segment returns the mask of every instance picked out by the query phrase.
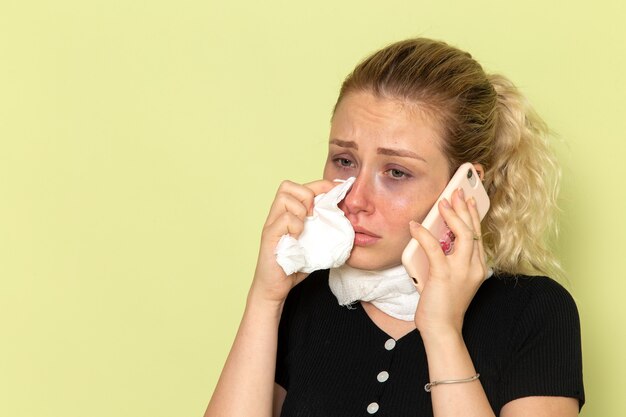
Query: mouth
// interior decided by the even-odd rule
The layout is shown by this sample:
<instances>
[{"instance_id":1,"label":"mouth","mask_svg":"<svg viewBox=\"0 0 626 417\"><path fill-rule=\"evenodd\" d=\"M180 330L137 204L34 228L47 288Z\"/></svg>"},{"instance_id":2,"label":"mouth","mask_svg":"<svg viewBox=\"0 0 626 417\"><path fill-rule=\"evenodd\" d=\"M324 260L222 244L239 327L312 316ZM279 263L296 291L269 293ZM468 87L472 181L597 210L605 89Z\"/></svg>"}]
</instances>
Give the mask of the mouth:
<instances>
[{"instance_id":1,"label":"mouth","mask_svg":"<svg viewBox=\"0 0 626 417\"><path fill-rule=\"evenodd\" d=\"M366 229L355 225L354 229L355 233L354 244L356 246L368 246L373 244L380 240L382 237Z\"/></svg>"}]
</instances>

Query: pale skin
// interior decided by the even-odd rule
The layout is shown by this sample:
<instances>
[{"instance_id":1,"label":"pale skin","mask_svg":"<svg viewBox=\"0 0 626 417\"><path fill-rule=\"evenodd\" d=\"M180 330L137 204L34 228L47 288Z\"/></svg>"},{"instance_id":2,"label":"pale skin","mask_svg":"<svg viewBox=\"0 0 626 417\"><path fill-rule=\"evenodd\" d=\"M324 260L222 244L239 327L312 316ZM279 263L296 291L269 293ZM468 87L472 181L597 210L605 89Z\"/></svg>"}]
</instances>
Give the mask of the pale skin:
<instances>
[{"instance_id":1,"label":"pale skin","mask_svg":"<svg viewBox=\"0 0 626 417\"><path fill-rule=\"evenodd\" d=\"M327 191L335 185L330 180L354 176L358 179L340 206L356 231L355 246L348 261L349 266L364 269L382 269L399 265L402 251L412 236L425 248L431 266L429 279L419 283L420 300L414 323L391 318L367 302L362 304L367 314L378 327L397 340L417 327L424 342L431 380L459 379L477 374L461 333L465 311L486 276L487 270L482 240L473 239L481 230L475 203L459 192L439 204L439 211L457 237L454 253L446 257L436 239L419 224L449 180L451 174L447 160L440 147L439 126L414 104L375 96L367 92L349 93L338 106L332 122L329 143L329 153L323 180L301 185L287 181L280 185L263 230L257 266L240 328L204 417L229 416L278 416L287 392L274 383L275 362L278 327L283 304L291 288L307 276L300 274L286 276L275 261L274 248L282 235L288 233L296 237L302 232L305 216L311 212L314 196ZM434 415L438 417L475 416L494 416L481 384L479 380L468 383L436 386L431 391ZM527 397L508 402L501 411L501 417L534 416L571 417L578 415L577 399L561 397ZM482 166L476 164L477 171L482 174Z\"/></svg>"}]
</instances>

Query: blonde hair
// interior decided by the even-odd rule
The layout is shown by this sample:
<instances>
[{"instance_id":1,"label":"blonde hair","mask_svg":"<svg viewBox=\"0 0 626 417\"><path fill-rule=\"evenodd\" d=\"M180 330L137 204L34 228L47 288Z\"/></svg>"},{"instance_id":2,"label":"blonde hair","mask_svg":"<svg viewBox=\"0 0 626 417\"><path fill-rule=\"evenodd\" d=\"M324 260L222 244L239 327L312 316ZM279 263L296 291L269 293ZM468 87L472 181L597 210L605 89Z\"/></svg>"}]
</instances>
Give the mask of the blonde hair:
<instances>
[{"instance_id":1,"label":"blonde hair","mask_svg":"<svg viewBox=\"0 0 626 417\"><path fill-rule=\"evenodd\" d=\"M550 243L557 233L555 217L560 172L549 143L549 130L515 86L503 76L486 74L480 65L467 53L442 42L421 38L400 41L374 53L359 64L343 83L337 105L348 92L367 91L378 96L404 100L416 104L439 122L443 139L442 150L447 155L451 174L464 162L481 163L485 169L483 182L491 200L491 207L482 224L484 243L489 264L495 271L516 274L546 274L560 279L563 270L550 249Z\"/></svg>"}]
</instances>

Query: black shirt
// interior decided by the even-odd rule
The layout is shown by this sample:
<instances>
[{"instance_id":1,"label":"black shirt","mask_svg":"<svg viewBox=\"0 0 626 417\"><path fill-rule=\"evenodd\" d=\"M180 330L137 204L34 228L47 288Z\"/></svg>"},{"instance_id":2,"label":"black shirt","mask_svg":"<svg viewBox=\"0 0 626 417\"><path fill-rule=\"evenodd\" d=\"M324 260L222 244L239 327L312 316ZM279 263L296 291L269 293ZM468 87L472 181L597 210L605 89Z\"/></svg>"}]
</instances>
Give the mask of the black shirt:
<instances>
[{"instance_id":1,"label":"black shirt","mask_svg":"<svg viewBox=\"0 0 626 417\"><path fill-rule=\"evenodd\" d=\"M425 350L419 332L415 330L395 341L374 324L358 302L349 308L340 306L328 287L328 270L314 272L291 291L285 303L279 329L276 382L287 390L281 417L418 416L433 416L430 395L422 388L429 380ZM466 312L463 329L464 340L494 413L498 415L503 405L515 399L528 396L561 396L578 398L581 408L584 401L579 317L575 304L569 293L555 281L544 277L511 276L495 275L484 282Z\"/></svg>"}]
</instances>

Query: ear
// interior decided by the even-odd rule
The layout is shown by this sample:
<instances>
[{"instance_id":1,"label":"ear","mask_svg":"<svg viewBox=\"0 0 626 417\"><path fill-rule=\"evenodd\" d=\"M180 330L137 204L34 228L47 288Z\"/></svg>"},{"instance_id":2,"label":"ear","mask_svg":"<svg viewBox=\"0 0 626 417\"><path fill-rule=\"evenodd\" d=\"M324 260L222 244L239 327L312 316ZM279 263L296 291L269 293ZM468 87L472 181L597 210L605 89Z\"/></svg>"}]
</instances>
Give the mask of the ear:
<instances>
[{"instance_id":1,"label":"ear","mask_svg":"<svg viewBox=\"0 0 626 417\"><path fill-rule=\"evenodd\" d=\"M482 164L474 163L473 165L477 172L481 181L484 181L485 170Z\"/></svg>"}]
</instances>

